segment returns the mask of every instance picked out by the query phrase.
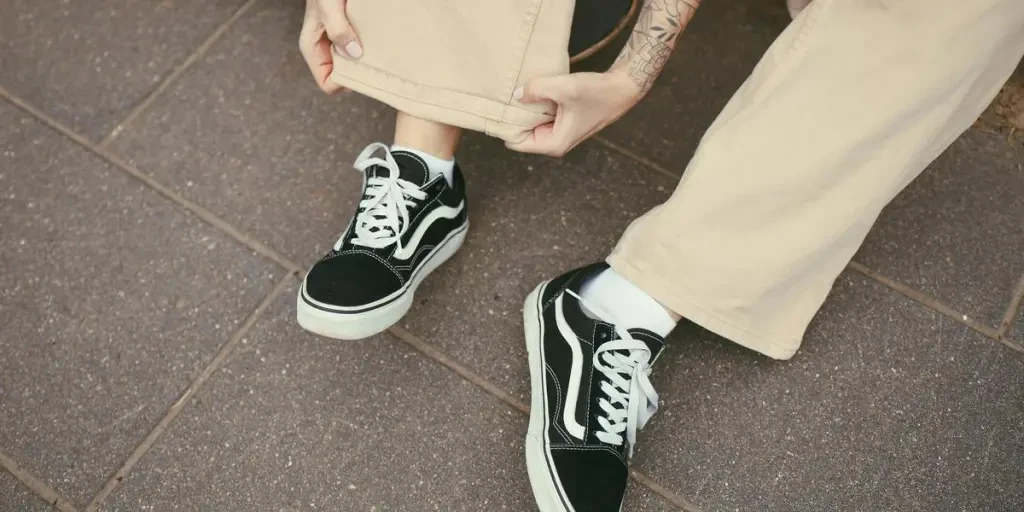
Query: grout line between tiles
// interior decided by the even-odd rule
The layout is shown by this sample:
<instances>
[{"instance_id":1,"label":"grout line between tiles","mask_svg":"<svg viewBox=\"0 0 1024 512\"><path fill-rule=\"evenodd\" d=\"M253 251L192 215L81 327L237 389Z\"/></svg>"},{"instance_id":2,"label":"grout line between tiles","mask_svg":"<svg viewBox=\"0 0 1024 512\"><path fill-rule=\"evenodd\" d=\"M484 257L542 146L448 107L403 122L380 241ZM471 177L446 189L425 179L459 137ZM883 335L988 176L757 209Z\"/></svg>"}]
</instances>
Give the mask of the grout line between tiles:
<instances>
[{"instance_id":1,"label":"grout line between tiles","mask_svg":"<svg viewBox=\"0 0 1024 512\"><path fill-rule=\"evenodd\" d=\"M24 111L52 129L98 156L110 164L131 176L187 210L215 228L230 236L260 255L272 261L290 272L297 272L301 270L299 266L272 248L245 233L206 208L184 197L165 185L125 161L108 149L94 145L87 139L20 98L16 97L0 87L0 99L4 99Z\"/></svg>"},{"instance_id":2,"label":"grout line between tiles","mask_svg":"<svg viewBox=\"0 0 1024 512\"><path fill-rule=\"evenodd\" d=\"M529 414L529 407L512 395L448 356L444 353L423 341L417 336L400 326L393 326L387 330L400 340L411 346L436 362L448 368L459 376L493 395L503 402L524 414Z\"/></svg>"},{"instance_id":3,"label":"grout line between tiles","mask_svg":"<svg viewBox=\"0 0 1024 512\"><path fill-rule=\"evenodd\" d=\"M922 305L969 327L991 339L995 340L1016 351L1024 353L1024 347L1004 338L992 327L982 324L925 293L909 287L892 279L874 271L864 265L857 262L850 262L849 268L862 274Z\"/></svg>"},{"instance_id":4,"label":"grout line between tiles","mask_svg":"<svg viewBox=\"0 0 1024 512\"><path fill-rule=\"evenodd\" d=\"M523 414L529 415L529 407L512 395L436 348L430 345L406 329L398 326L389 327L388 332L403 342L422 353L425 357L447 368L460 377L479 387L502 402ZM702 512L697 507L687 500L677 495L638 470L630 469L630 475L639 484L647 488L674 506L687 512Z\"/></svg>"},{"instance_id":5,"label":"grout line between tiles","mask_svg":"<svg viewBox=\"0 0 1024 512\"><path fill-rule=\"evenodd\" d=\"M213 46L231 27L241 17L255 4L256 0L249 0L223 23L178 66L174 69L137 105L102 139L97 143L97 147L105 147L113 140L131 123L140 115L174 82Z\"/></svg>"},{"instance_id":6,"label":"grout line between tiles","mask_svg":"<svg viewBox=\"0 0 1024 512\"><path fill-rule=\"evenodd\" d=\"M681 174L675 173L649 159L639 155L632 151L621 146L598 134L590 137L596 142L648 168L668 177L677 182L682 178Z\"/></svg>"},{"instance_id":7,"label":"grout line between tiles","mask_svg":"<svg viewBox=\"0 0 1024 512\"><path fill-rule=\"evenodd\" d=\"M700 508L696 505L682 497L677 495L654 480L649 476L641 472L634 469L630 469L630 475L637 483L646 487L653 492L669 501L673 505L687 512L702 512Z\"/></svg>"},{"instance_id":8,"label":"grout line between tiles","mask_svg":"<svg viewBox=\"0 0 1024 512\"><path fill-rule=\"evenodd\" d=\"M99 491L86 508L85 512L96 512L108 497L131 472L134 467L169 427L176 418L190 402L193 397L217 370L221 368L225 361L237 347L244 336L274 300L293 282L294 273L289 272L279 279L271 291L249 315L243 323L220 349L215 356L169 408L163 417Z\"/></svg>"},{"instance_id":9,"label":"grout line between tiles","mask_svg":"<svg viewBox=\"0 0 1024 512\"><path fill-rule=\"evenodd\" d=\"M1024 301L1024 275L1022 275L1011 297L1011 301L998 330L998 334L1003 337L1007 336L1014 325L1019 311Z\"/></svg>"},{"instance_id":10,"label":"grout line between tiles","mask_svg":"<svg viewBox=\"0 0 1024 512\"><path fill-rule=\"evenodd\" d=\"M26 470L20 467L18 463L3 453L0 453L0 467L9 472L12 476L30 489L35 494L40 498L61 512L77 512L71 502L61 496L60 494Z\"/></svg>"}]
</instances>

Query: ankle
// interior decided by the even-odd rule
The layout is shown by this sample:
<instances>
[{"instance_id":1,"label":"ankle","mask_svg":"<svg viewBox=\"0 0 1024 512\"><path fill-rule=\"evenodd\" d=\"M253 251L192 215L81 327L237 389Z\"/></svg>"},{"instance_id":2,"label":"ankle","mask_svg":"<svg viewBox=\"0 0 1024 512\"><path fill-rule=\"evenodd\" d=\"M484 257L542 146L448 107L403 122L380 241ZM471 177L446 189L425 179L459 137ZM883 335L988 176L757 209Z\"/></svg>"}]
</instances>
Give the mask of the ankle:
<instances>
[{"instance_id":1,"label":"ankle","mask_svg":"<svg viewBox=\"0 0 1024 512\"><path fill-rule=\"evenodd\" d=\"M414 149L442 160L452 160L461 140L461 129L456 127L419 118L399 111L396 121L394 144L398 146Z\"/></svg>"},{"instance_id":2,"label":"ankle","mask_svg":"<svg viewBox=\"0 0 1024 512\"><path fill-rule=\"evenodd\" d=\"M655 299L613 269L608 268L582 285L580 295L586 302L591 303L616 317L612 319L605 319L627 328L644 328L664 337L673 329L681 317L668 309Z\"/></svg>"},{"instance_id":3,"label":"ankle","mask_svg":"<svg viewBox=\"0 0 1024 512\"><path fill-rule=\"evenodd\" d=\"M450 187L453 183L454 167L455 163L454 159L443 159L423 151L417 149L404 146L397 144L393 144L390 151L400 151L410 153L420 158L426 164L430 179L440 175L444 176Z\"/></svg>"}]
</instances>

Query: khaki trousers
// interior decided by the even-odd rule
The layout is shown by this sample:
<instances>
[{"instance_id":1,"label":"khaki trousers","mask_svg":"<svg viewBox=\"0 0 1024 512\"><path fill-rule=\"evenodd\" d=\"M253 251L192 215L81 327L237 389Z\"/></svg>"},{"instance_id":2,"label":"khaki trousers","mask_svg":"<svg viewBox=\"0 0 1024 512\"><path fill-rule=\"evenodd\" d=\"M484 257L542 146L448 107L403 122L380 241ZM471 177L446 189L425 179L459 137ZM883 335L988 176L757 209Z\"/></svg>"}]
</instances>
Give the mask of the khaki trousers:
<instances>
[{"instance_id":1,"label":"khaki trousers","mask_svg":"<svg viewBox=\"0 0 1024 512\"><path fill-rule=\"evenodd\" d=\"M672 198L632 223L608 260L614 268L675 312L722 336L776 359L792 357L809 323L886 204L977 119L1024 55L1024 0L814 0L777 39L704 136ZM512 90L532 77L565 73L573 0L348 0L348 13L366 52L358 63L336 58L335 81L409 113L516 141L552 116L543 107L514 104Z\"/></svg>"},{"instance_id":2,"label":"khaki trousers","mask_svg":"<svg viewBox=\"0 0 1024 512\"><path fill-rule=\"evenodd\" d=\"M614 268L669 308L713 332L773 358L788 359L794 354L809 323L885 205L978 118L1024 56L1024 0L814 0L776 40L706 133L670 200L633 222L608 260Z\"/></svg>"},{"instance_id":3,"label":"khaki trousers","mask_svg":"<svg viewBox=\"0 0 1024 512\"><path fill-rule=\"evenodd\" d=\"M486 133L513 142L521 141L534 127L552 121L553 115L546 106L512 102L514 89L535 77L565 74L569 71L568 45L575 0L348 0L346 12L362 43L364 55L356 62L337 57L331 78L343 86L386 103L398 110L423 118Z\"/></svg>"}]
</instances>

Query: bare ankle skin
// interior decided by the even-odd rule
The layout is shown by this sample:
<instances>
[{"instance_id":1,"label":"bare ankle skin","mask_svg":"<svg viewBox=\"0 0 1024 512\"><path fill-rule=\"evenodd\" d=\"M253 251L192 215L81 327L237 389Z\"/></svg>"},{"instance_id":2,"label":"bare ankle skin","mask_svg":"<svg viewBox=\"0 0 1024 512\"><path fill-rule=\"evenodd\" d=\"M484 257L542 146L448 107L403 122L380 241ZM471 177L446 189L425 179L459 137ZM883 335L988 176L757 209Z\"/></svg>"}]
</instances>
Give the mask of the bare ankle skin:
<instances>
[{"instance_id":1,"label":"bare ankle skin","mask_svg":"<svg viewBox=\"0 0 1024 512\"><path fill-rule=\"evenodd\" d=\"M398 112L395 131L394 144L418 150L442 159L449 160L453 159L461 139L462 132L460 128L419 118L403 112Z\"/></svg>"}]
</instances>

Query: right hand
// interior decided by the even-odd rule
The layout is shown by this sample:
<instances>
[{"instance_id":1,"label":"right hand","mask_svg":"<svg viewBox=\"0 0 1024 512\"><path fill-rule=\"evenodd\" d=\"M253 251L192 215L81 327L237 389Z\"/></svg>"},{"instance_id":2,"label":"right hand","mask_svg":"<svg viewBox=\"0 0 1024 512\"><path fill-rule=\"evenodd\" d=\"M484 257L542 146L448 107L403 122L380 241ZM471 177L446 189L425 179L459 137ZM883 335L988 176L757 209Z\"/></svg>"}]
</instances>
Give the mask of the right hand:
<instances>
[{"instance_id":1,"label":"right hand","mask_svg":"<svg viewBox=\"0 0 1024 512\"><path fill-rule=\"evenodd\" d=\"M580 143L620 118L643 98L645 92L628 74L623 67L603 73L584 72L555 76L535 78L516 91L513 96L523 103L541 103L554 104L557 108L553 122L535 127L524 140L517 143L507 143L506 147L516 151L562 157Z\"/></svg>"},{"instance_id":2,"label":"right hand","mask_svg":"<svg viewBox=\"0 0 1024 512\"><path fill-rule=\"evenodd\" d=\"M304 20L299 40L300 50L319 87L329 95L342 90L341 86L329 79L334 67L333 62L332 45L336 54L355 60L363 55L361 44L356 33L349 23L345 12L347 0L307 0Z\"/></svg>"}]
</instances>

